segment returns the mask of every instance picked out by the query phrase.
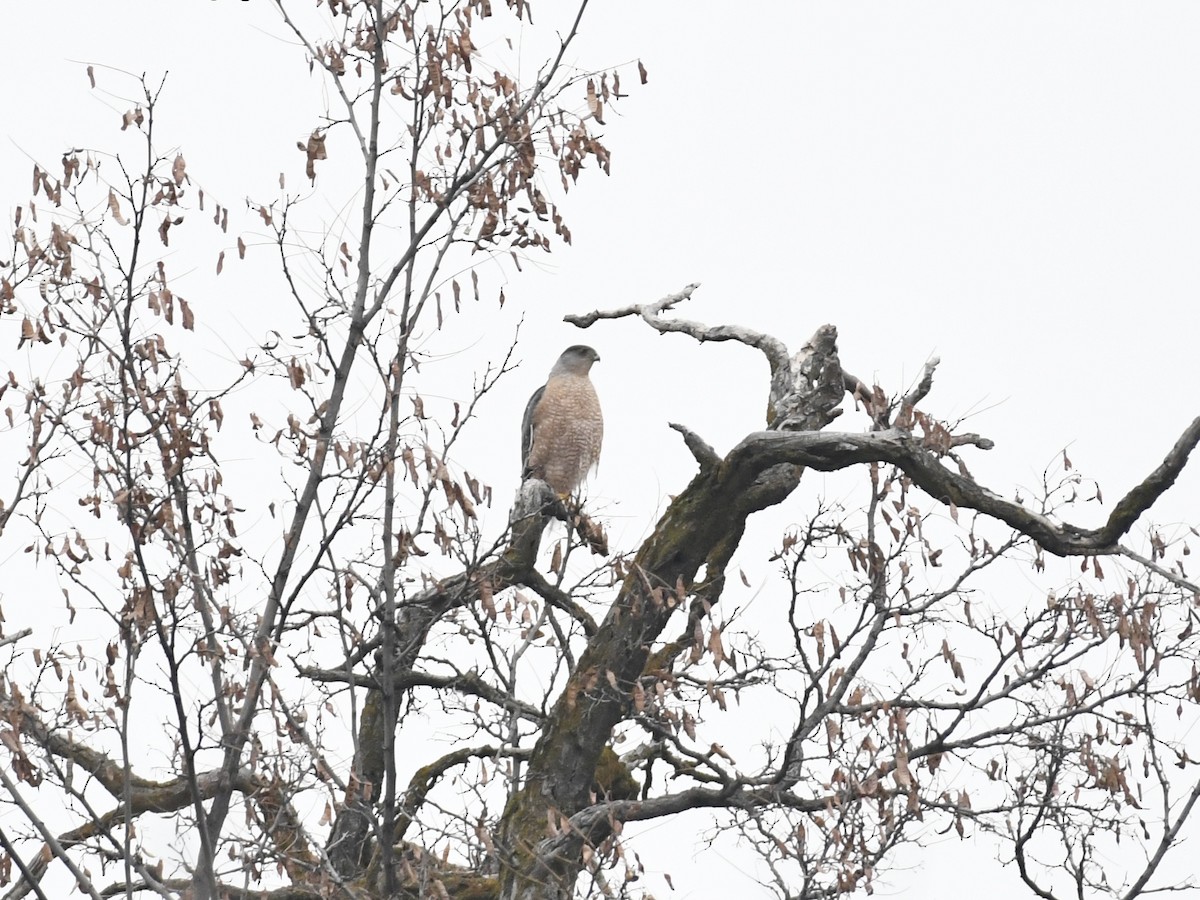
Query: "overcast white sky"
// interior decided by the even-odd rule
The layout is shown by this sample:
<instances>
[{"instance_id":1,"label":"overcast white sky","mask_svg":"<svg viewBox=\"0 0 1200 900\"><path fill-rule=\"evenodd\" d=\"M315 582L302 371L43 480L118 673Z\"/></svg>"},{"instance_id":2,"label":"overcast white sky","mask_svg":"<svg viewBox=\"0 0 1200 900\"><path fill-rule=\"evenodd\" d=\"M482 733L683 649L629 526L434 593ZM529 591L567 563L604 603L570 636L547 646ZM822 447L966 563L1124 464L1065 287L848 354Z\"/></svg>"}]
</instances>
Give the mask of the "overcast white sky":
<instances>
[{"instance_id":1,"label":"overcast white sky","mask_svg":"<svg viewBox=\"0 0 1200 900\"><path fill-rule=\"evenodd\" d=\"M722 452L762 424L767 372L761 357L743 347L656 336L638 322L601 323L584 335L561 322L562 314L655 299L697 280L703 285L685 315L712 323L737 322L770 332L797 349L821 322L838 326L844 366L894 392L905 388L930 354L944 360L926 408L945 419L973 414L969 428L996 439L996 450L970 458L974 473L1002 495L1033 484L1062 449L1114 499L1151 469L1196 413L1200 224L1200 4L1179 2L737 2L610 0L594 3L575 54L580 66L599 69L641 58L650 73L609 119L612 177L586 176L564 207L576 244L555 250L544 269L509 278L505 311L488 313L457 334L470 366L481 365L524 314L523 369L502 388L487 421L491 438L463 448L461 462L508 498L518 482L516 423L525 400L565 344L587 341L603 356L593 374L606 408L606 447L591 494L608 505L617 543L627 546L648 529L658 502L691 478L691 460L666 422L685 422ZM52 163L71 145L111 146L124 104L89 89L84 66L95 63L101 88L129 89L107 66L136 73L170 72L159 125L164 147L179 145L206 191L235 209L244 195L273 197L281 168L300 185L304 158L294 147L313 127L321 91L264 0L58 0L5 4L0 12L0 83L5 85L0 140L0 211L27 201L32 158ZM709 862L684 847L671 870L680 896L704 897ZM1157 521L1196 520L1200 475L1192 470L1165 500ZM269 297L214 295L198 273L190 298L199 304L250 303L269 318ZM924 870L906 884L930 898L961 897L961 888ZM539 21L557 0L533 4ZM225 290L248 292L247 285L226 279Z\"/></svg>"}]
</instances>

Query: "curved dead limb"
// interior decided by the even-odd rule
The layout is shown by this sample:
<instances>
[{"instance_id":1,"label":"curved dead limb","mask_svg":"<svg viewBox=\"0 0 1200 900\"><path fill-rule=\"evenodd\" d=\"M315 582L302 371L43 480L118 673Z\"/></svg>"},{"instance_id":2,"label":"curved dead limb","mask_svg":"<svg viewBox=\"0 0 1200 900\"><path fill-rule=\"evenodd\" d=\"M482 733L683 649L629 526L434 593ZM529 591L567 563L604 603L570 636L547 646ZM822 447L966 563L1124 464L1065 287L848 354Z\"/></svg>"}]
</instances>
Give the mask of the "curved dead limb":
<instances>
[{"instance_id":1,"label":"curved dead limb","mask_svg":"<svg viewBox=\"0 0 1200 900\"><path fill-rule=\"evenodd\" d=\"M411 778L400 805L396 831L393 840L395 844L403 841L411 824L414 820L418 809L423 805L430 791L447 772L474 759L489 758L512 758L525 759L530 754L528 750L484 746L463 748L451 752L417 770Z\"/></svg>"},{"instance_id":2,"label":"curved dead limb","mask_svg":"<svg viewBox=\"0 0 1200 900\"><path fill-rule=\"evenodd\" d=\"M731 451L722 466L740 473L739 480L749 483L755 475L783 462L829 472L859 463L884 462L897 466L934 499L978 511L997 519L1037 541L1047 551L1059 556L1104 555L1120 553L1119 540L1176 480L1200 439L1200 417L1185 429L1163 461L1116 504L1105 524L1092 530L1056 521L1016 502L1005 499L967 477L946 468L937 455L906 431L897 428L865 434L837 433L796 433L760 432L749 436Z\"/></svg>"},{"instance_id":3,"label":"curved dead limb","mask_svg":"<svg viewBox=\"0 0 1200 900\"><path fill-rule=\"evenodd\" d=\"M767 416L768 427L781 430L805 430L823 427L841 412L836 407L846 389L844 373L836 362L836 328L831 325L822 325L797 354L790 355L785 343L771 335L738 325L711 326L692 320L666 317L662 314L689 299L700 284L694 283L653 303L626 306L615 310L565 316L564 321L585 329L601 319L616 319L636 315L660 333L674 332L687 334L700 342L736 341L759 350L767 359L771 375L770 401Z\"/></svg>"},{"instance_id":4,"label":"curved dead limb","mask_svg":"<svg viewBox=\"0 0 1200 900\"><path fill-rule=\"evenodd\" d=\"M699 283L691 283L680 291L666 296L653 303L631 305L610 311L596 311L583 315L566 315L563 320L580 328L586 328L602 319L617 319L636 315L660 333L674 332L687 334L702 343L706 342L735 341L761 350L767 357L773 370L778 366L786 366L788 361L787 345L772 336L740 325L709 326L693 320L665 317L662 313L691 298L692 293L700 287Z\"/></svg>"}]
</instances>

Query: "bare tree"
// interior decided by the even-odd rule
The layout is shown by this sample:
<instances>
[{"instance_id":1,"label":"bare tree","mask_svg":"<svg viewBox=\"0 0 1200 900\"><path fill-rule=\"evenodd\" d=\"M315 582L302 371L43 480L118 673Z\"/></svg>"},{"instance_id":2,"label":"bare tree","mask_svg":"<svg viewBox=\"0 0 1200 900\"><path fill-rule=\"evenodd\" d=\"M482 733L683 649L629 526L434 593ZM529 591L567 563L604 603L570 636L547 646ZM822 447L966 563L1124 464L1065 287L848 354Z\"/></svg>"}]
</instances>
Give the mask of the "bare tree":
<instances>
[{"instance_id":1,"label":"bare tree","mask_svg":"<svg viewBox=\"0 0 1200 900\"><path fill-rule=\"evenodd\" d=\"M571 235L556 205L587 165L607 171L608 154L595 129L622 94L620 72L578 72L564 63L588 3L577 4L535 73L497 67L505 36L535 33L525 0L393 4L328 0L317 19L279 0L280 20L329 85L332 107L299 148L306 182L352 176L355 214L314 229L300 193L248 205L262 238L228 243L231 208L201 191L181 152L162 152L154 130L161 89L144 83L120 124L141 138L142 158L73 149L56 170L34 167L32 202L18 210L0 297L20 358L0 390L20 463L0 505L0 535L46 573L28 611L5 599L5 620L27 626L0 640L9 657L0 703L8 765L0 780L14 814L0 826L0 875L11 897L55 895L67 883L88 896L337 898L554 898L637 895L641 864L622 842L622 826L702 809L757 850L778 896L814 898L869 891L905 848L936 832L993 832L1036 897L1135 896L1168 886L1159 869L1200 794L1186 739L1200 691L1194 622L1200 594L1183 569L1188 546L1151 531L1145 551L1130 543L1131 528L1176 479L1200 437L1200 418L1094 530L1069 524L1086 485L1068 463L1039 496L1009 500L975 482L965 461L992 443L926 412L936 362L910 392L893 396L842 368L833 325L822 325L796 353L774 336L675 317L695 286L655 302L567 318L582 328L628 318L700 341L739 341L764 353L772 375L764 424L723 457L687 428L675 425L699 467L639 547L609 551L601 522L535 478L524 482L502 529L480 523L492 490L453 463L451 451L514 360L511 354L478 370L474 390L440 415L422 397L439 376L422 343L487 293L476 260L521 259ZM181 295L169 247L209 241L218 275L238 257L275 248L279 326L221 373L200 365L194 305ZM752 513L793 502L806 469L860 473L861 508L816 502L773 548L782 579L768 629L727 608L732 562ZM1082 577L1036 598L997 598L993 572L1015 562L1042 571L1048 554L1082 561ZM772 710L775 723L748 739L728 734L731 700ZM37 609L61 595L75 629L53 639L37 632ZM1141 855L1119 872L1109 862L1115 841ZM844 432L827 429L850 406L860 422ZM251 478L235 478L232 457L253 460Z\"/></svg>"}]
</instances>

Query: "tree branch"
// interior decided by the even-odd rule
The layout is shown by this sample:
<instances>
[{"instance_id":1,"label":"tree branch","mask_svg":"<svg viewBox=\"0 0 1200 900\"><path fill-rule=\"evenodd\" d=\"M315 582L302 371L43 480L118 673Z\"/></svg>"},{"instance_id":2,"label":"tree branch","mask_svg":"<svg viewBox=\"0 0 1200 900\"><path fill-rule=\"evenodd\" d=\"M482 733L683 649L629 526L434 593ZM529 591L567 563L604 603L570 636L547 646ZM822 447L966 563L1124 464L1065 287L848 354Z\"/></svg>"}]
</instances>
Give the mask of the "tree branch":
<instances>
[{"instance_id":1,"label":"tree branch","mask_svg":"<svg viewBox=\"0 0 1200 900\"><path fill-rule=\"evenodd\" d=\"M934 499L973 509L1000 520L1036 541L1047 551L1059 556L1102 555L1120 553L1118 542L1142 514L1174 483L1200 439L1200 417L1186 428L1163 462L1118 502L1105 524L1092 530L1066 523L1057 523L1048 517L1001 497L972 480L944 467L938 457L911 435L897 428L867 434L758 432L749 436L730 452L723 466L741 473L738 480L749 483L755 475L784 462L830 472L858 463L885 462L897 466Z\"/></svg>"}]
</instances>

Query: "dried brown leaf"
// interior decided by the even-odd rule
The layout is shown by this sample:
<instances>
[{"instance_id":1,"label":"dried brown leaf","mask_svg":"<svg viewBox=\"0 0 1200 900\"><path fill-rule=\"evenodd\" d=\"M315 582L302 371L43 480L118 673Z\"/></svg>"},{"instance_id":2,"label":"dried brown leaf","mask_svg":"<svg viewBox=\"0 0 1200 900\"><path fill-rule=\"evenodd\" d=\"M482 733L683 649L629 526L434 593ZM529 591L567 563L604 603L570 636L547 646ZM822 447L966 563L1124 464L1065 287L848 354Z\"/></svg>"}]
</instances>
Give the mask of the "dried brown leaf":
<instances>
[{"instance_id":1,"label":"dried brown leaf","mask_svg":"<svg viewBox=\"0 0 1200 900\"><path fill-rule=\"evenodd\" d=\"M108 200L109 209L114 219L118 224L123 226L128 224L128 220L122 215L117 197L110 188Z\"/></svg>"},{"instance_id":2,"label":"dried brown leaf","mask_svg":"<svg viewBox=\"0 0 1200 900\"><path fill-rule=\"evenodd\" d=\"M726 659L719 629L715 625L711 630L708 642L708 649L712 653L716 667L719 670L722 664Z\"/></svg>"}]
</instances>

